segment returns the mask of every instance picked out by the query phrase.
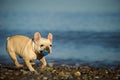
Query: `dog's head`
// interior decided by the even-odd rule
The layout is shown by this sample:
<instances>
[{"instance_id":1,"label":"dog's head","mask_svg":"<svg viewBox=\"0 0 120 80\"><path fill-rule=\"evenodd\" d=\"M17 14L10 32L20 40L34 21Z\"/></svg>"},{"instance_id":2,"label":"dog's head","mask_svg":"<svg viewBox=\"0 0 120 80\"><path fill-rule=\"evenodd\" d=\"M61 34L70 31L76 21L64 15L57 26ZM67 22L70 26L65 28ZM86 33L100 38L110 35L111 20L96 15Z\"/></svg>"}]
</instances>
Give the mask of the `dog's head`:
<instances>
[{"instance_id":1,"label":"dog's head","mask_svg":"<svg viewBox=\"0 0 120 80\"><path fill-rule=\"evenodd\" d=\"M36 32L34 35L34 48L35 52L40 53L45 50L46 52L47 50L49 54L50 53L52 52L52 43L53 37L51 33L49 33L47 38L42 38L39 32Z\"/></svg>"}]
</instances>

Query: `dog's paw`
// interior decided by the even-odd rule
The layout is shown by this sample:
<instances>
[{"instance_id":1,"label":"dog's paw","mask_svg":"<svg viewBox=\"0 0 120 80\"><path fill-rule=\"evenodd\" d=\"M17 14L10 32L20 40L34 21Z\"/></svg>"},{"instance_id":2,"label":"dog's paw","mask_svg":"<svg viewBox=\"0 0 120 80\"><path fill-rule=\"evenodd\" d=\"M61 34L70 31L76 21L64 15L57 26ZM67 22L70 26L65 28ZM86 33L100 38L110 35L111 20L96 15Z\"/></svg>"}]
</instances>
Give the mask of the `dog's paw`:
<instances>
[{"instance_id":1,"label":"dog's paw","mask_svg":"<svg viewBox=\"0 0 120 80\"><path fill-rule=\"evenodd\" d=\"M36 70L32 69L29 71L34 74L39 74Z\"/></svg>"},{"instance_id":2,"label":"dog's paw","mask_svg":"<svg viewBox=\"0 0 120 80\"><path fill-rule=\"evenodd\" d=\"M19 68L23 68L23 65L21 64L15 65Z\"/></svg>"},{"instance_id":3,"label":"dog's paw","mask_svg":"<svg viewBox=\"0 0 120 80\"><path fill-rule=\"evenodd\" d=\"M38 71L34 70L36 71L31 71L32 73L38 75L39 74Z\"/></svg>"},{"instance_id":4,"label":"dog's paw","mask_svg":"<svg viewBox=\"0 0 120 80\"><path fill-rule=\"evenodd\" d=\"M46 69L46 65L43 65L39 68L43 69Z\"/></svg>"},{"instance_id":5,"label":"dog's paw","mask_svg":"<svg viewBox=\"0 0 120 80\"><path fill-rule=\"evenodd\" d=\"M32 64L30 65L35 65L35 63L33 62L29 62Z\"/></svg>"}]
</instances>

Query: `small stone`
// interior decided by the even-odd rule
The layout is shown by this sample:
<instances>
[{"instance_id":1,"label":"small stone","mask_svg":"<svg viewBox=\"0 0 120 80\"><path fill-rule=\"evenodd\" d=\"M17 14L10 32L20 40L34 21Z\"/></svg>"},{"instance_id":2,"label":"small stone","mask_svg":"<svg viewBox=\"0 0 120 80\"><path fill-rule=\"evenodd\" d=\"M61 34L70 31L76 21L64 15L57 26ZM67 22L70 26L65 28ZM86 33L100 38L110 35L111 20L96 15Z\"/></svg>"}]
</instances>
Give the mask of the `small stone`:
<instances>
[{"instance_id":1,"label":"small stone","mask_svg":"<svg viewBox=\"0 0 120 80\"><path fill-rule=\"evenodd\" d=\"M5 72L6 75L10 74L8 73L10 72Z\"/></svg>"},{"instance_id":2,"label":"small stone","mask_svg":"<svg viewBox=\"0 0 120 80\"><path fill-rule=\"evenodd\" d=\"M67 65L65 64L60 65L63 67L64 67Z\"/></svg>"},{"instance_id":3,"label":"small stone","mask_svg":"<svg viewBox=\"0 0 120 80\"><path fill-rule=\"evenodd\" d=\"M19 80L27 80L27 77L23 77Z\"/></svg>"},{"instance_id":4,"label":"small stone","mask_svg":"<svg viewBox=\"0 0 120 80\"><path fill-rule=\"evenodd\" d=\"M40 76L39 78L38 76L36 80L40 80Z\"/></svg>"},{"instance_id":5,"label":"small stone","mask_svg":"<svg viewBox=\"0 0 120 80\"><path fill-rule=\"evenodd\" d=\"M47 66L46 71L52 72L53 70L53 68L52 67L48 67Z\"/></svg>"},{"instance_id":6,"label":"small stone","mask_svg":"<svg viewBox=\"0 0 120 80\"><path fill-rule=\"evenodd\" d=\"M28 72L24 70L20 70L23 74L24 75L28 73Z\"/></svg>"},{"instance_id":7,"label":"small stone","mask_svg":"<svg viewBox=\"0 0 120 80\"><path fill-rule=\"evenodd\" d=\"M66 72L66 75L70 75L70 72Z\"/></svg>"},{"instance_id":8,"label":"small stone","mask_svg":"<svg viewBox=\"0 0 120 80\"><path fill-rule=\"evenodd\" d=\"M89 70L91 68L88 66L84 66L83 69Z\"/></svg>"},{"instance_id":9,"label":"small stone","mask_svg":"<svg viewBox=\"0 0 120 80\"><path fill-rule=\"evenodd\" d=\"M64 76L66 74L62 71L57 75L62 76Z\"/></svg>"},{"instance_id":10,"label":"small stone","mask_svg":"<svg viewBox=\"0 0 120 80\"><path fill-rule=\"evenodd\" d=\"M68 79L70 75L66 75L68 74L64 75L65 79Z\"/></svg>"},{"instance_id":11,"label":"small stone","mask_svg":"<svg viewBox=\"0 0 120 80\"><path fill-rule=\"evenodd\" d=\"M49 78L47 77L43 77L43 80L47 80Z\"/></svg>"},{"instance_id":12,"label":"small stone","mask_svg":"<svg viewBox=\"0 0 120 80\"><path fill-rule=\"evenodd\" d=\"M96 80L97 79L101 78L99 76L95 76Z\"/></svg>"},{"instance_id":13,"label":"small stone","mask_svg":"<svg viewBox=\"0 0 120 80\"><path fill-rule=\"evenodd\" d=\"M42 74L38 77L43 78L45 76Z\"/></svg>"},{"instance_id":14,"label":"small stone","mask_svg":"<svg viewBox=\"0 0 120 80\"><path fill-rule=\"evenodd\" d=\"M55 73L56 71L57 70L53 70L52 73Z\"/></svg>"},{"instance_id":15,"label":"small stone","mask_svg":"<svg viewBox=\"0 0 120 80\"><path fill-rule=\"evenodd\" d=\"M19 74L19 72L15 72L15 75L18 76Z\"/></svg>"},{"instance_id":16,"label":"small stone","mask_svg":"<svg viewBox=\"0 0 120 80\"><path fill-rule=\"evenodd\" d=\"M88 78L87 74L85 74L82 76L82 80L88 80Z\"/></svg>"},{"instance_id":17,"label":"small stone","mask_svg":"<svg viewBox=\"0 0 120 80\"><path fill-rule=\"evenodd\" d=\"M71 75L70 74L68 78L70 79L73 79L73 76Z\"/></svg>"},{"instance_id":18,"label":"small stone","mask_svg":"<svg viewBox=\"0 0 120 80\"><path fill-rule=\"evenodd\" d=\"M81 76L81 72L78 71L73 74L78 77L79 76Z\"/></svg>"},{"instance_id":19,"label":"small stone","mask_svg":"<svg viewBox=\"0 0 120 80\"><path fill-rule=\"evenodd\" d=\"M53 79L54 80L59 80L58 77L54 76Z\"/></svg>"},{"instance_id":20,"label":"small stone","mask_svg":"<svg viewBox=\"0 0 120 80\"><path fill-rule=\"evenodd\" d=\"M30 80L36 80L32 78L31 78Z\"/></svg>"},{"instance_id":21,"label":"small stone","mask_svg":"<svg viewBox=\"0 0 120 80\"><path fill-rule=\"evenodd\" d=\"M13 72L13 70L8 70L8 72Z\"/></svg>"},{"instance_id":22,"label":"small stone","mask_svg":"<svg viewBox=\"0 0 120 80\"><path fill-rule=\"evenodd\" d=\"M105 70L105 73L108 74L109 73L108 70Z\"/></svg>"},{"instance_id":23,"label":"small stone","mask_svg":"<svg viewBox=\"0 0 120 80\"><path fill-rule=\"evenodd\" d=\"M0 76L0 80L3 80L5 77L6 76Z\"/></svg>"},{"instance_id":24,"label":"small stone","mask_svg":"<svg viewBox=\"0 0 120 80\"><path fill-rule=\"evenodd\" d=\"M120 74L116 74L113 78L113 79L118 80L120 80Z\"/></svg>"},{"instance_id":25,"label":"small stone","mask_svg":"<svg viewBox=\"0 0 120 80\"><path fill-rule=\"evenodd\" d=\"M49 68L50 67L53 67L54 65L54 63L48 63Z\"/></svg>"}]
</instances>

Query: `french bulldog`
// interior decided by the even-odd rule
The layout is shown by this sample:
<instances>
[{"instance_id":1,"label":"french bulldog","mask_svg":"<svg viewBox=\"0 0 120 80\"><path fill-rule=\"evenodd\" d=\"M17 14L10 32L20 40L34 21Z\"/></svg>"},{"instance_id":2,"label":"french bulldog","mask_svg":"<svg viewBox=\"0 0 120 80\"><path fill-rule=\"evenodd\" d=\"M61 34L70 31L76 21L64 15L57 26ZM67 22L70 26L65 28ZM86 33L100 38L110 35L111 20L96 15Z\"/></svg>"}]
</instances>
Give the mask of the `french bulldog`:
<instances>
[{"instance_id":1,"label":"french bulldog","mask_svg":"<svg viewBox=\"0 0 120 80\"><path fill-rule=\"evenodd\" d=\"M51 33L49 33L47 38L45 38L41 37L41 36L39 32L35 32L34 34L34 38L32 39L28 37L20 35L18 35L12 36L7 38L6 43L6 49L11 58L16 66L19 67L23 67L23 65L19 63L16 56L18 55L19 57L20 55L21 59L22 57L26 65L30 71L37 72L32 66L33 63L34 65L33 61L31 64L31 61L37 59L41 61L42 65L41 67L43 68L46 67L47 63L46 64L45 56L41 54L42 51L47 50L49 55L52 51L52 43L53 37Z\"/></svg>"}]
</instances>

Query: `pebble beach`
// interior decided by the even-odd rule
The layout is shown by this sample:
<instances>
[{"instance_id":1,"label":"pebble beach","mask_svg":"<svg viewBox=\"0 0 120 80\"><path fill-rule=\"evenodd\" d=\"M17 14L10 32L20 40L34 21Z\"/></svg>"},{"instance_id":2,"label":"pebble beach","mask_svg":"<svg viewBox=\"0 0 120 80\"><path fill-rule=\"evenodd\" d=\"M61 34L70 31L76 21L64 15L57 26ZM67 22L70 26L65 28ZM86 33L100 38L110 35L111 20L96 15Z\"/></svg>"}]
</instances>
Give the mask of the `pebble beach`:
<instances>
[{"instance_id":1,"label":"pebble beach","mask_svg":"<svg viewBox=\"0 0 120 80\"><path fill-rule=\"evenodd\" d=\"M74 65L58 64L49 63L46 68L42 69L41 69L39 64L34 65L35 70L37 70L38 74L36 74L32 72L30 72L26 66L24 68L20 68L22 69L16 67L12 64L0 64L0 80L120 80L120 66L117 67L112 69L113 68L106 68L102 67L98 68L99 67L93 67L85 65L84 66Z\"/></svg>"}]
</instances>

